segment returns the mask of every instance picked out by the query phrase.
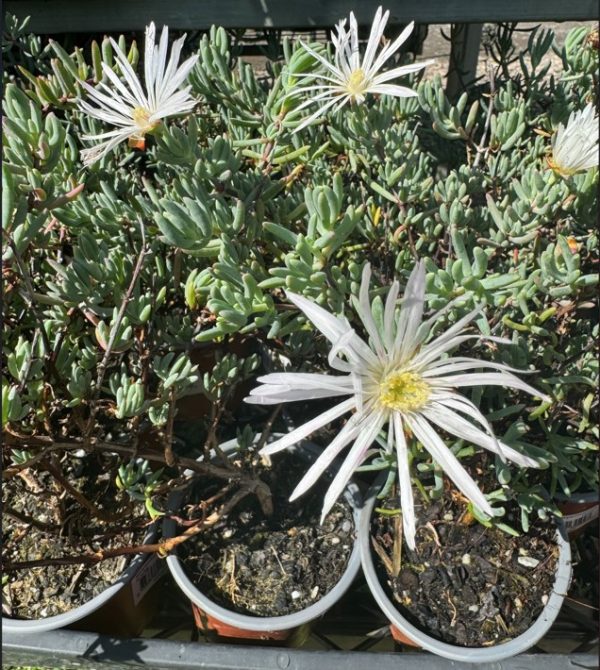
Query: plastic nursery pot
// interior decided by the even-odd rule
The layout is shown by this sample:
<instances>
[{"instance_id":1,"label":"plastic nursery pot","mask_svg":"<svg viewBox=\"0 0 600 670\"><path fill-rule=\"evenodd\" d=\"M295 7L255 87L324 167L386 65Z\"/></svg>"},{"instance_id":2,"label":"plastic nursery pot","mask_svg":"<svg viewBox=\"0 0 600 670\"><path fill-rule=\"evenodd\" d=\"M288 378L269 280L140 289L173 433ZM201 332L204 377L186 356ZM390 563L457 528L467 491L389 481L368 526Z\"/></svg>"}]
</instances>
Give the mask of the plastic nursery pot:
<instances>
[{"instance_id":1,"label":"plastic nursery pot","mask_svg":"<svg viewBox=\"0 0 600 670\"><path fill-rule=\"evenodd\" d=\"M117 581L91 600L67 612L41 619L29 620L2 618L2 632L22 634L32 634L69 627L81 630L89 630L101 633L130 636L138 635L152 618L158 605L158 581L165 570L163 561L152 555L137 554ZM155 525L144 539L144 543L152 543L157 535L157 529Z\"/></svg>"},{"instance_id":2,"label":"plastic nursery pot","mask_svg":"<svg viewBox=\"0 0 600 670\"><path fill-rule=\"evenodd\" d=\"M304 609L287 615L267 617L253 616L232 611L214 602L198 589L188 577L176 554L172 554L167 557L167 564L172 576L185 595L191 600L197 625L202 630L211 630L223 637L248 640L269 640L288 641L302 637L302 631L307 629L307 624L322 615L335 604L351 585L360 568L360 555L357 543L355 542L344 573L336 585L318 601ZM352 507L355 526L357 529L361 502L361 497L357 486L351 483L345 489L344 498ZM320 453L320 449L312 443L304 441L287 451L307 460ZM175 536L177 529L175 521L171 519L166 519L163 523L163 534L166 539ZM177 509L183 501L185 493L177 490L172 496L169 502L170 509ZM226 453L232 452L237 444L237 440L231 440L220 445L220 449ZM281 435L273 434L271 439L275 439Z\"/></svg>"},{"instance_id":3,"label":"plastic nursery pot","mask_svg":"<svg viewBox=\"0 0 600 670\"><path fill-rule=\"evenodd\" d=\"M387 594L379 580L372 557L370 537L371 518L379 488L375 486L369 490L359 519L357 540L360 550L364 575L374 597L391 624L393 637L398 641L420 647L440 656L453 660L477 663L495 662L514 656L527 650L537 643L551 627L559 612L571 579L571 554L570 547L563 524L558 520L556 538L559 551L555 581L551 594L544 608L537 619L527 631L507 642L495 646L483 647L464 647L443 642L431 636L408 621L396 607Z\"/></svg>"},{"instance_id":4,"label":"plastic nursery pot","mask_svg":"<svg viewBox=\"0 0 600 670\"><path fill-rule=\"evenodd\" d=\"M571 496L566 496L558 493L555 497L557 505L563 516L562 520L570 538L574 538L587 526L595 521L600 516L600 503L599 492L589 492L585 493L576 493Z\"/></svg>"}]
</instances>

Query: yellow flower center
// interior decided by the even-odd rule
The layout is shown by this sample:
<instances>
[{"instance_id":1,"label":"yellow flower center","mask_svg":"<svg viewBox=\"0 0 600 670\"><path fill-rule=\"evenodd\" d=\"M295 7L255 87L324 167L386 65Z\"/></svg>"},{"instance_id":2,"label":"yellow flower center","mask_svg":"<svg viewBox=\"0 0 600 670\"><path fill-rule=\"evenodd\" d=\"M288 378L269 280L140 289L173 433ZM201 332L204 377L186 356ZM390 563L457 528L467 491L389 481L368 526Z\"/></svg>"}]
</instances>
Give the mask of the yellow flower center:
<instances>
[{"instance_id":1,"label":"yellow flower center","mask_svg":"<svg viewBox=\"0 0 600 670\"><path fill-rule=\"evenodd\" d=\"M428 400L431 392L430 387L419 375L411 372L392 372L381 382L379 390L379 400L380 404L387 408L402 411L413 411L421 408Z\"/></svg>"},{"instance_id":2,"label":"yellow flower center","mask_svg":"<svg viewBox=\"0 0 600 670\"><path fill-rule=\"evenodd\" d=\"M350 94L355 96L362 95L364 92L367 84L364 73L362 69L358 69L353 71L350 75L348 79L347 88Z\"/></svg>"},{"instance_id":3,"label":"yellow flower center","mask_svg":"<svg viewBox=\"0 0 600 670\"><path fill-rule=\"evenodd\" d=\"M140 107L133 109L132 116L135 123L139 129L141 135L150 132L158 125L159 121L150 122L151 113L147 110Z\"/></svg>"}]
</instances>

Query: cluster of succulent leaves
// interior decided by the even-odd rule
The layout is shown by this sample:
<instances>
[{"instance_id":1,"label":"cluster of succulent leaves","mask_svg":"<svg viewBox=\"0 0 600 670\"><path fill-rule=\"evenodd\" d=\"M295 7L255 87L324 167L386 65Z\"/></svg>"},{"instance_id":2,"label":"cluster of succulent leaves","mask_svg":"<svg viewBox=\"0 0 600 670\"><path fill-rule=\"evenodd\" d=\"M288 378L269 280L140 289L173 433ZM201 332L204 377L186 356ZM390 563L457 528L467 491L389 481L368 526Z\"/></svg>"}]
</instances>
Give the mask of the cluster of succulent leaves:
<instances>
[{"instance_id":1,"label":"cluster of succulent leaves","mask_svg":"<svg viewBox=\"0 0 600 670\"><path fill-rule=\"evenodd\" d=\"M188 49L198 49L199 60L188 81L199 102L193 115L163 125L141 153L123 145L87 170L81 164L82 135L103 132L101 124L78 111L79 80L100 81L102 60L117 69L108 39L68 54L56 41L44 46L11 19L4 39L5 68L3 199L4 306L3 425L22 434L82 435L92 400L101 399L95 430L122 436L146 423L159 429L167 425L171 403L195 388L216 402L222 388L253 374L259 360L227 356L203 379L189 357L197 347L221 346L241 336L258 343L276 365L310 371L326 369L326 344L284 296L288 288L357 323L350 306L365 262L370 261L376 278L375 306L394 276L405 282L418 256L427 259L427 301L432 311L459 297L440 329L482 303L486 314L476 322L481 331L511 338L513 346L481 346L470 354L536 371L529 380L554 399L547 405L498 387L471 394L505 440L547 460L548 469L529 473L495 462L498 481L519 494L525 519L545 490L569 492L597 487L597 376L595 302L599 240L596 233L598 169L564 179L547 167L551 133L598 94L598 54L587 29L574 29L559 50L550 31L534 31L517 69L507 67L510 49L498 39L499 65L492 78L449 101L439 77L411 82L419 97L394 99L383 96L333 114L298 133L291 132L305 113L295 111L303 99L293 91L299 75L315 67L314 59L297 44L283 40L281 58L267 61L261 73L237 56L224 29L213 29ZM562 57L562 72L550 76L546 58L554 50ZM447 443L460 456L470 456L472 448L448 436ZM127 54L135 68L139 53L133 43ZM108 347L106 376L99 374Z\"/></svg>"}]
</instances>

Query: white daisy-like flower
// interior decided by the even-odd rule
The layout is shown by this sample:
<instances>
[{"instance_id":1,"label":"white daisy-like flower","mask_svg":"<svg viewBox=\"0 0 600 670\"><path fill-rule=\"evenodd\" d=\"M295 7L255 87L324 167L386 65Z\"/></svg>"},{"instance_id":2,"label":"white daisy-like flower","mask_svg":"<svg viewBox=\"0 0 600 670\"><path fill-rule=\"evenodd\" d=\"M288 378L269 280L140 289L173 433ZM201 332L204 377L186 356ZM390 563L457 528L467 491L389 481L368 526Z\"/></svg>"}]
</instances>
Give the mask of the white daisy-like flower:
<instances>
[{"instance_id":1,"label":"white daisy-like flower","mask_svg":"<svg viewBox=\"0 0 600 670\"><path fill-rule=\"evenodd\" d=\"M359 50L358 25L353 12L350 13L348 31L345 18L337 27L337 34L332 31L332 40L335 52L333 63L301 41L302 47L324 66L327 74L315 73L295 74L296 77L315 79L320 83L296 88L290 95L302 92L317 93L296 108L300 110L310 105L318 103L320 108L301 123L293 132L298 132L331 108L336 111L349 102L361 104L369 93L389 95L399 97L412 97L418 94L409 88L389 83L397 78L420 70L433 62L432 60L394 68L385 72L381 72L382 68L408 38L414 28L414 22L410 23L395 40L386 45L377 54L389 16L389 11L383 12L380 6L376 11L367 45L361 61Z\"/></svg>"},{"instance_id":2,"label":"white daisy-like flower","mask_svg":"<svg viewBox=\"0 0 600 670\"><path fill-rule=\"evenodd\" d=\"M519 389L537 397L549 399L513 374L519 371L502 364L462 356L444 357L447 352L468 340L487 340L511 344L509 339L465 333L465 329L481 313L482 308L475 309L431 341L427 340L436 321L452 304L423 321L425 298L425 270L422 260L415 267L408 280L400 312L396 308L400 286L395 280L387 293L382 324L378 325L369 300L370 266L364 268L358 299L353 298L355 310L369 337L370 345L357 335L347 320L333 315L304 297L288 292L287 296L331 343L329 366L346 374L336 375L313 373L274 373L258 378L262 385L252 390L247 402L266 405L308 399L348 396L338 404L262 449L262 453L269 455L290 447L346 413L353 413L338 434L312 465L291 495L292 500L308 490L346 446L353 444L324 497L323 518L331 508L386 423L388 450L396 449L404 533L408 545L414 549L415 521L407 443L411 433L431 455L464 495L486 514L493 515L491 506L476 484L438 434L439 429L491 451L524 467L539 467L539 463L496 439L489 423L473 403L456 391L462 387L496 385Z\"/></svg>"},{"instance_id":3,"label":"white daisy-like flower","mask_svg":"<svg viewBox=\"0 0 600 670\"><path fill-rule=\"evenodd\" d=\"M552 156L549 162L552 168L563 175L568 176L591 168L598 165L599 118L594 105L590 102L583 110L571 112L566 127L561 123L551 140L552 146Z\"/></svg>"},{"instance_id":4,"label":"white daisy-like flower","mask_svg":"<svg viewBox=\"0 0 600 670\"><path fill-rule=\"evenodd\" d=\"M179 90L199 57L195 54L179 66L180 54L186 35L173 42L170 57L167 63L168 39L168 26L163 28L159 44L155 45L155 24L146 26L144 62L145 91L127 58L114 39L110 40L118 63L124 78L123 82L106 63L102 63L102 68L107 80L102 82L95 88L82 80L82 85L89 94L90 102L83 100L78 101L80 109L90 116L117 127L113 130L96 135L87 135L82 138L89 141L102 140L100 143L82 152L83 163L88 166L100 159L125 139L131 147L144 148L144 136L155 129L163 118L189 112L197 102L190 96L191 85Z\"/></svg>"}]
</instances>

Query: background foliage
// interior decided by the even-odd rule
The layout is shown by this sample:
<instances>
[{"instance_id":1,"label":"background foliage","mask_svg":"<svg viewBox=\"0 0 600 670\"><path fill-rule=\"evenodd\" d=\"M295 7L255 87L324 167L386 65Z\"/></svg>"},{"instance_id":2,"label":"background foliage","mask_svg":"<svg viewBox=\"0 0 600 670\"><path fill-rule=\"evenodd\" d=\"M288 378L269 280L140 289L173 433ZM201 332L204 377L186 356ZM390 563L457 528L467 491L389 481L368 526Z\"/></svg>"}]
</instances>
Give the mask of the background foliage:
<instances>
[{"instance_id":1,"label":"background foliage","mask_svg":"<svg viewBox=\"0 0 600 670\"><path fill-rule=\"evenodd\" d=\"M201 55L190 80L199 103L193 116L166 124L141 153L123 145L88 170L81 165L82 134L102 132L101 124L77 111L78 80L100 81L102 60L115 66L108 40L69 53L56 42L43 43L9 17L3 38L5 65L3 199L4 345L2 379L3 428L25 444L32 435L66 439L130 441L145 430L170 438L178 400L199 392L212 403L196 406L208 421L233 419L214 407L233 397L232 385L255 374L259 368L325 369L327 348L285 298L284 288L293 290L352 320L349 296L357 291L362 265L370 260L378 285L374 299L397 277L405 281L417 257L427 257L427 300L434 310L457 298L446 319L449 325L481 302L487 306L478 328L511 338L513 347L485 346L474 354L534 371L531 382L554 398L552 404L534 405L530 399L495 387L473 397L506 440L548 460L548 469L530 474L496 464L498 480L517 491L526 515L542 486L553 493L597 488L597 323L595 318L598 255L597 218L598 169L564 179L547 167L551 133L598 94L598 51L586 29L574 29L559 50L550 31L534 30L516 72L507 68L511 44L497 39L498 66L492 77L455 100L447 99L440 78L415 82L418 99L379 98L340 112L296 134L291 134L305 114L294 111L302 99L293 93L297 75L314 66L313 59L296 44L284 41L282 59L268 61L261 73L236 56L225 30L215 29L187 47ZM561 54L563 73L549 77L546 57L553 49ZM235 416L258 430L266 417L243 408ZM446 440L465 458L470 452L460 441ZM135 42L127 53L135 68L139 61ZM210 365L197 369L208 353Z\"/></svg>"}]
</instances>

